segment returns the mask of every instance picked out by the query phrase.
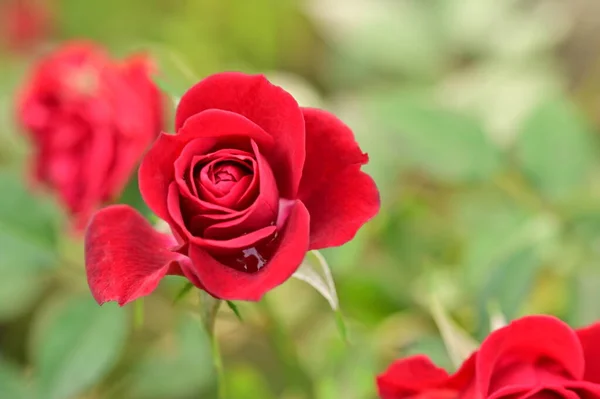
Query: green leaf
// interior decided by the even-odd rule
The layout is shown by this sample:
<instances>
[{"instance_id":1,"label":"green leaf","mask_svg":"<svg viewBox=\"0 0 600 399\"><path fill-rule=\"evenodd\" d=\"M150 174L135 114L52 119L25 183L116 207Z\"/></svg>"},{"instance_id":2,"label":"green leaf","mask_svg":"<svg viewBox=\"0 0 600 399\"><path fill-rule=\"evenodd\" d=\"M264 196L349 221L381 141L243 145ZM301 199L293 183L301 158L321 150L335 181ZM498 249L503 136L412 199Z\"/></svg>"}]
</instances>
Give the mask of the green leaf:
<instances>
[{"instance_id":1,"label":"green leaf","mask_svg":"<svg viewBox=\"0 0 600 399\"><path fill-rule=\"evenodd\" d=\"M524 124L516 143L516 153L518 162L524 173L543 195L550 199L560 201L576 194L578 190L584 190L594 166L596 153L594 140L589 127L574 105L564 99L551 99L540 105L527 119Z\"/></svg>"},{"instance_id":2,"label":"green leaf","mask_svg":"<svg viewBox=\"0 0 600 399\"><path fill-rule=\"evenodd\" d=\"M187 282L186 282L177 295L173 301L173 304L175 304L182 300L194 287L193 283Z\"/></svg>"},{"instance_id":3,"label":"green leaf","mask_svg":"<svg viewBox=\"0 0 600 399\"><path fill-rule=\"evenodd\" d=\"M226 302L228 306L234 313L238 319L239 321L243 321L243 319L239 310L236 304L232 301L226 301Z\"/></svg>"},{"instance_id":4,"label":"green leaf","mask_svg":"<svg viewBox=\"0 0 600 399\"><path fill-rule=\"evenodd\" d=\"M30 391L30 387L23 376L16 366L0 357L0 397L9 399L31 399L32 395Z\"/></svg>"},{"instance_id":5,"label":"green leaf","mask_svg":"<svg viewBox=\"0 0 600 399\"><path fill-rule=\"evenodd\" d=\"M339 308L339 302L335 285L330 268L326 260L319 251L313 250L308 253L304 261L292 277L305 282L310 285L326 299L335 313L337 327L340 334L344 341L348 343L348 338L347 331L344 320Z\"/></svg>"},{"instance_id":6,"label":"green leaf","mask_svg":"<svg viewBox=\"0 0 600 399\"><path fill-rule=\"evenodd\" d=\"M501 328L505 327L508 323L505 316L502 312L498 303L496 302L491 302L488 306L488 311L490 323L490 331L494 331Z\"/></svg>"},{"instance_id":7,"label":"green leaf","mask_svg":"<svg viewBox=\"0 0 600 399\"><path fill-rule=\"evenodd\" d=\"M333 0L322 1L314 0L308 2L309 8L325 35L335 47L334 69L331 74L331 79L339 79L339 74L350 82L373 77L373 71L382 71L395 74L407 74L416 80L420 78L429 78L440 73L447 60L448 51L434 12L428 2L410 1L375 3L367 1Z\"/></svg>"},{"instance_id":8,"label":"green leaf","mask_svg":"<svg viewBox=\"0 0 600 399\"><path fill-rule=\"evenodd\" d=\"M600 273L597 269L597 264L593 264L578 270L576 274L572 276L572 301L569 313L569 323L576 327L583 327L595 322L600 318L600 309L597 307L600 300L600 293L598 289L600 282Z\"/></svg>"},{"instance_id":9,"label":"green leaf","mask_svg":"<svg viewBox=\"0 0 600 399\"><path fill-rule=\"evenodd\" d=\"M137 330L138 329L142 327L144 323L144 302L143 297L138 299L134 302L134 326Z\"/></svg>"},{"instance_id":10,"label":"green leaf","mask_svg":"<svg viewBox=\"0 0 600 399\"><path fill-rule=\"evenodd\" d=\"M559 221L551 214L531 212L500 192L489 191L482 194L474 193L458 197L456 202L458 219L454 222L464 230L465 254L463 271L466 284L474 294L473 301L476 305L481 325L481 338L488 333L490 324L488 308L490 303L497 305L499 311L509 320L514 318L522 307L530 292L538 271L542 264L545 251L554 245L559 232Z\"/></svg>"},{"instance_id":11,"label":"green leaf","mask_svg":"<svg viewBox=\"0 0 600 399\"><path fill-rule=\"evenodd\" d=\"M270 387L268 378L256 368L249 365L238 365L234 368L228 370L227 377L227 384L230 389L230 397L237 399L254 399L258 398L263 399L275 399Z\"/></svg>"},{"instance_id":12,"label":"green leaf","mask_svg":"<svg viewBox=\"0 0 600 399\"><path fill-rule=\"evenodd\" d=\"M455 367L459 367L478 347L478 343L455 323L448 315L438 299L433 296L430 306L431 313L441 334L450 358Z\"/></svg>"},{"instance_id":13,"label":"green leaf","mask_svg":"<svg viewBox=\"0 0 600 399\"><path fill-rule=\"evenodd\" d=\"M515 318L522 307L531 291L538 270L541 263L540 255L536 248L527 247L508 254L505 258L497 262L490 272L487 281L485 281L478 295L477 302L480 316L482 320L487 320L489 316L485 304L491 301L497 301L503 314L510 319Z\"/></svg>"},{"instance_id":14,"label":"green leaf","mask_svg":"<svg viewBox=\"0 0 600 399\"><path fill-rule=\"evenodd\" d=\"M181 318L176 326L174 335L164 342L163 346L153 348L151 352L141 360L133 371L129 388L130 394L121 396L134 399L160 399L164 398L179 399L194 397L201 397L200 393L208 387L212 385L215 377L211 357L211 348L208 336L196 319L187 316Z\"/></svg>"},{"instance_id":15,"label":"green leaf","mask_svg":"<svg viewBox=\"0 0 600 399\"><path fill-rule=\"evenodd\" d=\"M72 298L60 309L48 323L34 350L34 361L36 368L39 392L45 399L66 399L76 397L104 377L116 363L127 338L128 328L128 319L124 310L112 303L100 307L92 299Z\"/></svg>"},{"instance_id":16,"label":"green leaf","mask_svg":"<svg viewBox=\"0 0 600 399\"><path fill-rule=\"evenodd\" d=\"M487 180L499 171L501 164L499 151L486 134L478 121L460 113L437 106L433 101L412 96L395 95L375 102L371 111L374 118L374 122L394 131L395 137L399 142L397 156L405 158L409 166L423 171L438 179L449 182L458 183Z\"/></svg>"},{"instance_id":17,"label":"green leaf","mask_svg":"<svg viewBox=\"0 0 600 399\"><path fill-rule=\"evenodd\" d=\"M339 307L339 303L335 286L329 266L323 256L317 251L310 251L304 261L296 272L292 276L309 284L323 296L327 300L334 311L337 311ZM320 268L320 272L316 271Z\"/></svg>"},{"instance_id":18,"label":"green leaf","mask_svg":"<svg viewBox=\"0 0 600 399\"><path fill-rule=\"evenodd\" d=\"M27 190L24 185L25 178L6 171L0 171L0 186L4 190L0 198L0 254L0 271L16 267L20 269L37 270L41 267L46 267L54 263L56 259L57 235L58 213L56 208L48 201L41 197L39 192L35 193Z\"/></svg>"},{"instance_id":19,"label":"green leaf","mask_svg":"<svg viewBox=\"0 0 600 399\"><path fill-rule=\"evenodd\" d=\"M28 191L24 185L25 178L20 176L15 171L1 170L0 175L0 182L3 192L0 199L0 320L6 320L16 316L28 310L44 288L43 275L40 270L56 264L57 259L57 236L58 212L51 202L38 193Z\"/></svg>"},{"instance_id":20,"label":"green leaf","mask_svg":"<svg viewBox=\"0 0 600 399\"><path fill-rule=\"evenodd\" d=\"M19 264L15 263L11 269L7 268L6 269L0 268L0 320L8 320L25 312L33 306L45 287L43 276L38 272L25 269L21 269Z\"/></svg>"},{"instance_id":21,"label":"green leaf","mask_svg":"<svg viewBox=\"0 0 600 399\"><path fill-rule=\"evenodd\" d=\"M208 334L212 336L213 334L217 316L222 300L216 298L209 294L203 290L199 290L200 304L200 314L204 325Z\"/></svg>"},{"instance_id":22,"label":"green leaf","mask_svg":"<svg viewBox=\"0 0 600 399\"><path fill-rule=\"evenodd\" d=\"M170 96L175 106L183 94L194 84L200 80L200 76L193 70L185 56L167 46L155 43L146 43L142 47L151 54L152 58L158 65L158 70L153 79L160 89Z\"/></svg>"}]
</instances>

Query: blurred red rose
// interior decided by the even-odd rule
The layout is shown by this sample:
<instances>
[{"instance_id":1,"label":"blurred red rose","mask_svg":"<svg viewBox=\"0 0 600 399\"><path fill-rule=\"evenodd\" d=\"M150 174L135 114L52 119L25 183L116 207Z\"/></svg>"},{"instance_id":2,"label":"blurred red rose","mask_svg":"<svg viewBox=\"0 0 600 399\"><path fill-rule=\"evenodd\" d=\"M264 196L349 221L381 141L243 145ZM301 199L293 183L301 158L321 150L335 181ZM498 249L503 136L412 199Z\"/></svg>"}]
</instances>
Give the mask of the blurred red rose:
<instances>
[{"instance_id":1,"label":"blurred red rose","mask_svg":"<svg viewBox=\"0 0 600 399\"><path fill-rule=\"evenodd\" d=\"M21 51L26 50L37 44L49 34L51 23L51 14L47 6L46 2L38 0L0 0L0 39L3 46L13 51Z\"/></svg>"},{"instance_id":2,"label":"blurred red rose","mask_svg":"<svg viewBox=\"0 0 600 399\"><path fill-rule=\"evenodd\" d=\"M350 240L361 226L376 214L379 208L379 194L373 180L359 169L369 158L360 150L351 130L332 114L317 109L301 108L291 95L262 76L237 73L221 73L207 78L193 87L182 97L176 112L176 135L161 134L142 161L139 173L140 190L148 206L169 225L174 236L157 234L132 208L121 206L109 207L97 213L90 225L86 239L86 262L89 286L99 304L112 299L124 304L152 291L165 274L182 274L198 287L218 298L233 300L259 300L266 292L287 280L298 268L308 250L340 245Z\"/></svg>"},{"instance_id":3,"label":"blurred red rose","mask_svg":"<svg viewBox=\"0 0 600 399\"><path fill-rule=\"evenodd\" d=\"M121 63L111 60L103 50L93 44L81 42L66 45L37 64L18 97L18 118L31 137L35 150L32 164L34 180L46 184L57 191L61 201L73 218L75 229L84 228L91 214L100 204L113 200L119 195L132 174L143 153L160 132L162 121L162 107L160 93L149 77L150 63L142 57L133 57Z\"/></svg>"},{"instance_id":4,"label":"blurred red rose","mask_svg":"<svg viewBox=\"0 0 600 399\"><path fill-rule=\"evenodd\" d=\"M382 399L418 398L425 399L449 399L472 398L475 387L475 355L471 356L454 375L450 375L444 370L437 367L424 355L418 355L394 362L385 373L381 374L377 379L379 394Z\"/></svg>"},{"instance_id":5,"label":"blurred red rose","mask_svg":"<svg viewBox=\"0 0 600 399\"><path fill-rule=\"evenodd\" d=\"M413 397L426 398L548 398L600 398L600 323L575 331L558 319L548 316L528 316L490 334L482 344L478 352L471 357L454 377L448 378L446 372L436 368L425 358L411 358L399 361L392 365L388 371L377 378L380 396L384 399L396 399Z\"/></svg>"}]
</instances>

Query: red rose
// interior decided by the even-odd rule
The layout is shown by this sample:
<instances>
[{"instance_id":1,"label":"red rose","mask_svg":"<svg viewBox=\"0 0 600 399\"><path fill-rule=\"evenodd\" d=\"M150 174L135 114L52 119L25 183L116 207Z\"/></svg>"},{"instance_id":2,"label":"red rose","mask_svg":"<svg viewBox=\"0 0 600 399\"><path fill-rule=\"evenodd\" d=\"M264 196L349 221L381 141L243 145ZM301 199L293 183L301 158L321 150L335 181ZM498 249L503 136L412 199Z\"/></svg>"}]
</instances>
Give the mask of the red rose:
<instances>
[{"instance_id":1,"label":"red rose","mask_svg":"<svg viewBox=\"0 0 600 399\"><path fill-rule=\"evenodd\" d=\"M418 355L393 362L386 372L377 377L377 382L380 398L385 399L415 398L426 399L448 399L471 398L475 388L475 355L471 356L454 375L450 375L444 370L437 367L424 355Z\"/></svg>"},{"instance_id":2,"label":"red rose","mask_svg":"<svg viewBox=\"0 0 600 399\"><path fill-rule=\"evenodd\" d=\"M84 227L91 213L102 203L113 199L120 193L130 177L143 153L160 132L162 121L162 107L160 94L149 78L149 63L143 57L131 58L120 64L111 60L101 49L90 43L72 43L60 49L37 64L20 95L18 103L18 117L32 139L35 149L33 164L34 179L56 189L61 201L73 217L76 229Z\"/></svg>"},{"instance_id":3,"label":"red rose","mask_svg":"<svg viewBox=\"0 0 600 399\"><path fill-rule=\"evenodd\" d=\"M120 206L107 208L97 213L90 225L86 239L86 262L89 285L96 300L101 303L112 299L124 304L152 291L165 274L182 274L198 287L219 298L231 300L259 300L264 293L284 282L296 271L308 250L340 245L350 240L361 226L376 214L379 208L379 196L374 181L359 169L369 160L355 141L351 130L333 115L321 110L300 107L289 93L269 83L264 76L238 73L222 73L208 77L190 89L182 98L176 112L175 135L161 134L143 160L139 172L140 189L147 204L157 215L169 224L175 240L157 233L131 208Z\"/></svg>"},{"instance_id":4,"label":"red rose","mask_svg":"<svg viewBox=\"0 0 600 399\"><path fill-rule=\"evenodd\" d=\"M507 399L520 398L600 398L600 323L580 330L574 330L557 318L546 316L529 316L516 321L492 333L482 344L480 350L466 363L474 362L475 389L459 390L454 397ZM382 399L395 399L416 396L424 398L438 398L438 388L447 386L442 377L445 372L437 369L438 376L432 379L435 367L423 359L427 367L411 368L410 363L415 360L407 359L394 366L377 379ZM406 390L389 391L389 386L402 387L416 387L412 391Z\"/></svg>"},{"instance_id":5,"label":"red rose","mask_svg":"<svg viewBox=\"0 0 600 399\"><path fill-rule=\"evenodd\" d=\"M36 44L48 34L51 23L51 16L49 11L45 5L43 0L0 0L0 32L2 44L11 50L16 51L26 50Z\"/></svg>"}]
</instances>

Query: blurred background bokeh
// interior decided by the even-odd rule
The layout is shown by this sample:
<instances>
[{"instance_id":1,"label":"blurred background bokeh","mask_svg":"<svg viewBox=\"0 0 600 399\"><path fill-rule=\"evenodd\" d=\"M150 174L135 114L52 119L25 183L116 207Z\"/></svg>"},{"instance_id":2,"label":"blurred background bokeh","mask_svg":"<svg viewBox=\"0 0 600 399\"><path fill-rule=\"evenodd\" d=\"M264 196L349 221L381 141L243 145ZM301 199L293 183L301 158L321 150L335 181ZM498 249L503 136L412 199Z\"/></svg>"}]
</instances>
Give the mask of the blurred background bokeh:
<instances>
[{"instance_id":1,"label":"blurred background bokeh","mask_svg":"<svg viewBox=\"0 0 600 399\"><path fill-rule=\"evenodd\" d=\"M452 366L429 310L433 294L457 323L480 341L489 332L490 314L503 314L508 320L528 313L551 313L578 327L600 318L600 1L591 0L16 0L32 7L29 14L13 10L14 0L0 0L1 39L0 68L0 399L173 399L216 398L216 388L210 346L197 315L197 295L191 292L174 305L174 299L186 282L178 277L167 278L158 291L137 305L98 307L92 299L84 276L82 240L70 232L65 216L50 193L30 190L26 162L31 146L14 121L14 94L35 60L67 39L86 38L105 45L116 58L144 49L153 56L160 70L160 86L173 97L204 76L227 69L264 74L293 94L301 105L329 109L351 126L371 162L364 168L376 179L382 195L382 211L349 245L324 251L333 272L351 343L345 345L327 301L305 283L292 279L257 303L237 303L243 322L225 307L219 316L217 326L231 399L375 399L374 375L400 356L423 352L450 371ZM139 204L135 178L120 201Z\"/></svg>"}]
</instances>

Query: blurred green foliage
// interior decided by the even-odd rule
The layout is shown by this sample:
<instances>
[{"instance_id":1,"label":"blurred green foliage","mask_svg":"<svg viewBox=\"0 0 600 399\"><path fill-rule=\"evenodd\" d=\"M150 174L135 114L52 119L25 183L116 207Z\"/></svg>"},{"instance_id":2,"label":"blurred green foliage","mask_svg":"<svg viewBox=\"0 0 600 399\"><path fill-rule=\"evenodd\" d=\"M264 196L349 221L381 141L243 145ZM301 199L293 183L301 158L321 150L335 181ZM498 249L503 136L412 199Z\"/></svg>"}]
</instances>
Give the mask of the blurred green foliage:
<instances>
[{"instance_id":1,"label":"blurred green foliage","mask_svg":"<svg viewBox=\"0 0 600 399\"><path fill-rule=\"evenodd\" d=\"M371 156L365 169L375 177L384 201L381 214L345 246L324 251L334 276L351 343L347 346L338 333L334 314L318 293L299 281L291 281L267 295L260 304L235 303L242 319L223 306L217 325L231 398L332 399L374 399L374 377L394 358L423 352L448 369L453 367L430 311L432 294L465 330L482 340L490 330L490 309L498 309L508 320L533 311L556 314L577 327L600 318L600 267L600 182L598 44L593 40L600 28L584 18L596 10L594 0L576 2L512 0L160 0L102 1L56 0L53 4L56 17L54 35L38 50L42 53L68 39L86 38L102 42L116 57L143 50L152 53L160 70L156 81L175 98L201 77L226 69L261 72L293 94L301 105L323 107L337 114L352 127L362 148ZM18 55L3 53L0 69L0 397L15 399L123 398L150 399L217 397L209 342L197 317L197 295L192 291L173 303L186 281L175 277L166 279L158 292L144 301L145 316L141 325L134 324L133 307L97 306L90 297L83 268L81 239L72 234L52 196L28 187L26 156L29 146L12 121L14 92L38 52ZM143 207L134 177L120 201ZM588 34L580 35L579 28L585 21Z\"/></svg>"}]
</instances>

